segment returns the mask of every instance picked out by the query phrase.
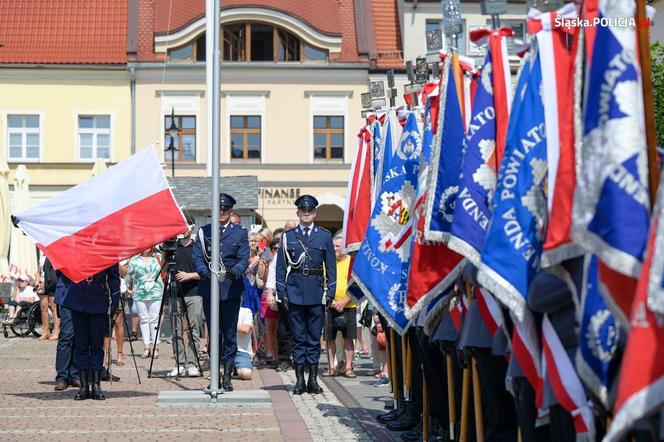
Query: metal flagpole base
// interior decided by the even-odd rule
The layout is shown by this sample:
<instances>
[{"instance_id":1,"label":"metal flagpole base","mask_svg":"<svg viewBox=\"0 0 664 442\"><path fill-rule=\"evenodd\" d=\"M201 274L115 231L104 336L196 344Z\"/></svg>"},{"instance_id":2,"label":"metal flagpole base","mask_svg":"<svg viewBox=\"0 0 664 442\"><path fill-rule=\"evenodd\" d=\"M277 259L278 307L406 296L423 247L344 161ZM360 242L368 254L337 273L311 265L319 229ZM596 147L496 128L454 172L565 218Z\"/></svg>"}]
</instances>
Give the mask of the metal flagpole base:
<instances>
[{"instance_id":1,"label":"metal flagpole base","mask_svg":"<svg viewBox=\"0 0 664 442\"><path fill-rule=\"evenodd\" d=\"M262 390L236 390L232 392L225 392L216 396L216 400L212 400L209 393L203 390L180 390L178 391L160 391L156 403L157 407L237 407L241 406L252 407L272 407L272 401L268 391Z\"/></svg>"}]
</instances>

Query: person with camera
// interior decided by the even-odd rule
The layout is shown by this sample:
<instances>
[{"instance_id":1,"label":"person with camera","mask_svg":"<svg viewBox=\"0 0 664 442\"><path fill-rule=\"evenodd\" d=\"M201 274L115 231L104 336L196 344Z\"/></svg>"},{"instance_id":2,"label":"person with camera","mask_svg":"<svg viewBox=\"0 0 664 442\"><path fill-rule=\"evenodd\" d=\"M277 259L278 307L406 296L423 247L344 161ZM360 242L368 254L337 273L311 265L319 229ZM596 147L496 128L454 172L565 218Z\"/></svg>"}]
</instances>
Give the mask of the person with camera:
<instances>
[{"instance_id":1,"label":"person with camera","mask_svg":"<svg viewBox=\"0 0 664 442\"><path fill-rule=\"evenodd\" d=\"M170 372L170 376L186 375L192 377L200 376L197 361L201 338L201 326L203 310L202 298L198 293L198 288L200 277L194 268L193 257L194 240L192 238L192 232L196 225L192 217L186 214L186 219L190 229L178 240L174 255L176 270L175 278L177 282L177 288L178 296L182 301L183 308L182 313L186 312L186 318L180 315L175 318L177 332L174 336L173 343L174 355L177 351L179 365ZM194 338L184 340L185 335ZM186 323L183 328L183 319Z\"/></svg>"},{"instance_id":2,"label":"person with camera","mask_svg":"<svg viewBox=\"0 0 664 442\"><path fill-rule=\"evenodd\" d=\"M248 266L250 253L247 230L239 224L231 222L231 217L236 200L226 193L221 193L219 219L220 223L219 248L221 269L225 271L224 278L219 283L219 331L209 329L210 334L216 332L220 334L219 345L220 364L223 368L223 373L221 387L226 391L234 391L231 381L237 349L237 326L242 296L245 289L243 277ZM195 270L201 278L197 292L202 296L204 311L209 328L211 319L211 272L210 268L212 245L211 241L212 233L212 224L207 224L198 231L193 249L193 265Z\"/></svg>"},{"instance_id":3,"label":"person with camera","mask_svg":"<svg viewBox=\"0 0 664 442\"><path fill-rule=\"evenodd\" d=\"M104 349L104 338L109 328L109 313L115 310L119 302L120 288L119 270L116 264L78 283L72 281L59 271L56 286L56 297L62 300L61 305L65 307L71 312L74 336L74 357L80 381L80 389L73 399L80 400L91 398L95 400L104 400L105 396L101 389L100 383L103 369Z\"/></svg>"},{"instance_id":4,"label":"person with camera","mask_svg":"<svg viewBox=\"0 0 664 442\"><path fill-rule=\"evenodd\" d=\"M320 340L323 327L323 312L322 303L329 304L334 299L336 288L336 263L331 232L314 224L318 202L313 196L303 195L295 200L300 224L282 235L282 243L277 255L276 274L277 293L283 306L287 310L293 338L292 347L292 354L297 380L292 394L301 395L306 391L311 394L319 394L323 391L317 381L318 365L321 349ZM305 364L309 370L309 378L306 386L304 380Z\"/></svg>"}]
</instances>

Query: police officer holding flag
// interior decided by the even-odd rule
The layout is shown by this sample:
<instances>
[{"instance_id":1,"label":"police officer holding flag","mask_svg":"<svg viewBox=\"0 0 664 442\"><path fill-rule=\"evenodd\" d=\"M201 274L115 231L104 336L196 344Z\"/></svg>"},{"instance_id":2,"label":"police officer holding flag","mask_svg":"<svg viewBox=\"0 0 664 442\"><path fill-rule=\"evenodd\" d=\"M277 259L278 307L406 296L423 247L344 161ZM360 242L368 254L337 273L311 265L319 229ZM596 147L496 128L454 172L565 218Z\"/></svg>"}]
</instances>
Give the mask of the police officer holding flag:
<instances>
[{"instance_id":1,"label":"police officer holding flag","mask_svg":"<svg viewBox=\"0 0 664 442\"><path fill-rule=\"evenodd\" d=\"M277 255L276 280L277 292L281 302L288 310L288 316L293 337L292 354L297 379L293 394L300 395L306 391L311 394L319 394L323 391L317 382L318 363L320 356L320 339L324 322L322 303L328 304L334 299L336 280L336 261L331 232L314 224L318 202L312 195L301 195L295 202L300 225L283 233L280 250ZM304 378L305 366L308 367L309 377L306 386Z\"/></svg>"}]
</instances>

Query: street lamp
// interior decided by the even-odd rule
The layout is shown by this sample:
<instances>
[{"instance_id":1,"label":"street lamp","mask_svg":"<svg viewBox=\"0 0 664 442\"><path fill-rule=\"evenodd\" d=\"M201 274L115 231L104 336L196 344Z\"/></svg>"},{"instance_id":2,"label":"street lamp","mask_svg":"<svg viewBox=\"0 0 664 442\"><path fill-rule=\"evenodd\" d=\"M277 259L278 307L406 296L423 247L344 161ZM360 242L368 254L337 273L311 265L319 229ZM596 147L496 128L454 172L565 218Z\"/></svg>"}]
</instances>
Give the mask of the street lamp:
<instances>
[{"instance_id":1,"label":"street lamp","mask_svg":"<svg viewBox=\"0 0 664 442\"><path fill-rule=\"evenodd\" d=\"M174 108L172 108L171 119L171 124L168 130L168 134L170 138L169 145L165 150L166 152L170 152L171 156L172 176L174 179L175 175L175 155L176 149L174 145L174 140L178 135L180 131L175 122Z\"/></svg>"}]
</instances>

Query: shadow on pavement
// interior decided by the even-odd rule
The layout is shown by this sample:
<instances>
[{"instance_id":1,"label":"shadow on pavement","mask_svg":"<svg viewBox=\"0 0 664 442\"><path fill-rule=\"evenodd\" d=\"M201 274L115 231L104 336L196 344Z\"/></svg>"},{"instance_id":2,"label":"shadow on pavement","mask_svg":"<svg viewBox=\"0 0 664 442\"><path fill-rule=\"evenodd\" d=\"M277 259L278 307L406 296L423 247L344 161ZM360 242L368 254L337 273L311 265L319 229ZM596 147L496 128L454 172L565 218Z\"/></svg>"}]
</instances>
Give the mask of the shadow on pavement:
<instances>
[{"instance_id":1,"label":"shadow on pavement","mask_svg":"<svg viewBox=\"0 0 664 442\"><path fill-rule=\"evenodd\" d=\"M357 410L350 409L339 405L320 403L315 406L322 412L324 417L333 417L337 418L339 422L348 428L352 433L354 435L358 437L363 434L362 428L352 412Z\"/></svg>"},{"instance_id":2,"label":"shadow on pavement","mask_svg":"<svg viewBox=\"0 0 664 442\"><path fill-rule=\"evenodd\" d=\"M71 395L72 401L74 394L79 390L75 388L71 388L67 390L59 392L45 392L9 393L5 395L9 397L12 396L26 398L44 400L61 400ZM155 396L155 393L151 392L124 391L106 390L102 387L107 398L107 399L118 398L127 398L146 397Z\"/></svg>"}]
</instances>

